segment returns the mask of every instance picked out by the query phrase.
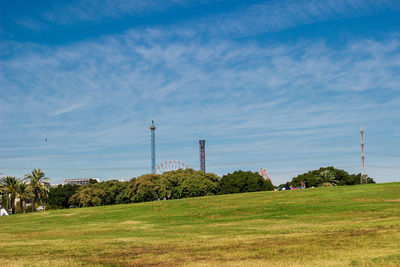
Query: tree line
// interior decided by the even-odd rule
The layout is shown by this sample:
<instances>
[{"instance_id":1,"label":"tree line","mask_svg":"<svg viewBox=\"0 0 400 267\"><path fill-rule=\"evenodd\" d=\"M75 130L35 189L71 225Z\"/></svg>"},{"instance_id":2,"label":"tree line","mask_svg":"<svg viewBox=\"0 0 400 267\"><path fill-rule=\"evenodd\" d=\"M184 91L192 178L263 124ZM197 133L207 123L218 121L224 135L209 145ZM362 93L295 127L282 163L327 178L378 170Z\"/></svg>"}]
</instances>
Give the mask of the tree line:
<instances>
[{"instance_id":1,"label":"tree line","mask_svg":"<svg viewBox=\"0 0 400 267\"><path fill-rule=\"evenodd\" d=\"M291 186L296 187L300 187L306 180L310 187L332 186L355 185L361 183L361 174L350 174L343 170L334 168L332 165L328 167L322 167L319 169L306 172L295 177L289 182L288 182ZM367 177L366 179L367 183L375 183L372 177ZM281 184L280 187L284 187L284 184Z\"/></svg>"},{"instance_id":2,"label":"tree line","mask_svg":"<svg viewBox=\"0 0 400 267\"><path fill-rule=\"evenodd\" d=\"M66 184L50 187L49 180L39 168L24 176L24 179L8 176L0 178L0 202L1 208L11 209L12 214L18 211L22 213L26 212L26 204L30 203L31 211L35 211L36 206L40 203L51 209L78 207L91 207L95 206L174 199L212 195L274 190L276 188L269 180L265 180L259 173L239 170L220 177L212 173L206 173L191 169L171 171L159 175L155 174L147 174L136 177L127 182L121 182L117 180L112 180L101 182L91 179L89 184L83 186ZM350 185L360 184L361 174L350 174L345 171L331 167L325 167L296 176L288 183L293 187L301 187L306 182L309 187ZM375 183L373 179L368 176L367 183ZM15 207L16 199L18 199L19 207ZM282 184L278 188L286 185Z\"/></svg>"},{"instance_id":3,"label":"tree line","mask_svg":"<svg viewBox=\"0 0 400 267\"><path fill-rule=\"evenodd\" d=\"M161 175L153 174L146 174L132 179L128 182L120 182L116 180L112 180L98 183L94 180L84 186L60 185L50 190L48 202L51 208L86 207L105 205L152 201L174 199L222 194L271 190L274 188L270 181L265 181L259 173L247 171L248 172L238 171L220 177L212 173L206 173L189 169L184 170L180 170L165 172Z\"/></svg>"},{"instance_id":4,"label":"tree line","mask_svg":"<svg viewBox=\"0 0 400 267\"><path fill-rule=\"evenodd\" d=\"M16 213L16 209L15 205L17 197L19 201L19 205L18 209L20 213L25 213L26 209L26 205L29 200L33 212L35 208L35 204L38 200L41 204L48 199L48 195L50 188L49 179L45 177L44 172L39 169L34 169L31 173L25 175L24 179L20 179L12 176L5 176L0 178L0 205L1 209L5 208L7 210L11 209L12 214Z\"/></svg>"}]
</instances>

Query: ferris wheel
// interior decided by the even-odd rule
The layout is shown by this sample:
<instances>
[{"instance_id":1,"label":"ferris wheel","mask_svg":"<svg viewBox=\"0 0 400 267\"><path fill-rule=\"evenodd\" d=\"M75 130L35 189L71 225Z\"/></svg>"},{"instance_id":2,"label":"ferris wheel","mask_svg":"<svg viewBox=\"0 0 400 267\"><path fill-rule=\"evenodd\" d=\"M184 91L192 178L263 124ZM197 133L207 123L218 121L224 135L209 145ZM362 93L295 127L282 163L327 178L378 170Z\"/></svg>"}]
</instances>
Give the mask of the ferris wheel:
<instances>
[{"instance_id":1,"label":"ferris wheel","mask_svg":"<svg viewBox=\"0 0 400 267\"><path fill-rule=\"evenodd\" d=\"M190 168L188 165L181 161L177 160L170 160L168 161L163 162L159 164L158 164L154 170L154 173L159 174L161 174L168 171L174 171L179 169L183 169L184 170Z\"/></svg>"}]
</instances>

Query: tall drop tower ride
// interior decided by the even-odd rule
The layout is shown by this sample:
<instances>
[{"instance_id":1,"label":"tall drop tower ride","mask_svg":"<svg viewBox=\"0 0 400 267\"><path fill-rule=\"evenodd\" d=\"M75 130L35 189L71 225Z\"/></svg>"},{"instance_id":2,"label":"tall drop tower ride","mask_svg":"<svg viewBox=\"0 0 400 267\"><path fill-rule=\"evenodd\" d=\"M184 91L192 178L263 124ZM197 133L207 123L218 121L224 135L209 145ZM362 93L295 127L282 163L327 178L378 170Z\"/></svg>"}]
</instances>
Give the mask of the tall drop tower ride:
<instances>
[{"instance_id":1,"label":"tall drop tower ride","mask_svg":"<svg viewBox=\"0 0 400 267\"><path fill-rule=\"evenodd\" d=\"M154 125L154 121L152 121L152 124L150 128L151 132L151 172L154 173L156 172L155 153L155 131L156 127Z\"/></svg>"},{"instance_id":2,"label":"tall drop tower ride","mask_svg":"<svg viewBox=\"0 0 400 267\"><path fill-rule=\"evenodd\" d=\"M200 150L200 170L204 172L205 172L205 140L199 140Z\"/></svg>"}]
</instances>

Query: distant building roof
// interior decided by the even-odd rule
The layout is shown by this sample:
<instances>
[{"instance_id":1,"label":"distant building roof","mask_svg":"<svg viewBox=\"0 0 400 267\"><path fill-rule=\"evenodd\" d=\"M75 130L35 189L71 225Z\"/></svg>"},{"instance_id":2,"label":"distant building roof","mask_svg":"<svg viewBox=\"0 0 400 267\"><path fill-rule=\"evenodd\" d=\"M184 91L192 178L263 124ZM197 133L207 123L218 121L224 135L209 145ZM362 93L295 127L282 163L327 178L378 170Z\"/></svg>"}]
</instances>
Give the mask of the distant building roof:
<instances>
[{"instance_id":1,"label":"distant building roof","mask_svg":"<svg viewBox=\"0 0 400 267\"><path fill-rule=\"evenodd\" d=\"M92 179L98 181L96 182L100 182L100 179L96 178L69 178L71 179L66 179L64 180L64 184L68 184L75 185L75 184L84 185L89 184L89 181Z\"/></svg>"}]
</instances>

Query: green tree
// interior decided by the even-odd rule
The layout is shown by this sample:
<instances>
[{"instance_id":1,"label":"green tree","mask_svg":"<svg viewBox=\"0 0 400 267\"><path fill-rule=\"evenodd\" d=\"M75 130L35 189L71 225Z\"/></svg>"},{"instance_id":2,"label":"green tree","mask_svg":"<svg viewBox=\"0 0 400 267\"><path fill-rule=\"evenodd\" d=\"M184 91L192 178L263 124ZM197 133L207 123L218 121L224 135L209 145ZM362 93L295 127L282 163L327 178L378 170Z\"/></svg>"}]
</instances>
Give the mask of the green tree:
<instances>
[{"instance_id":1,"label":"green tree","mask_svg":"<svg viewBox=\"0 0 400 267\"><path fill-rule=\"evenodd\" d=\"M223 175L219 183L220 191L219 189L219 194L226 194L248 192L271 190L274 188L270 181L266 181L259 173L255 172L245 171L239 170L231 174Z\"/></svg>"},{"instance_id":2,"label":"green tree","mask_svg":"<svg viewBox=\"0 0 400 267\"><path fill-rule=\"evenodd\" d=\"M301 182L308 181L310 187L316 187L320 186L324 183L324 179L321 178L321 173L325 171L331 172L334 177L334 180L336 180L336 185L351 185L360 184L360 174L350 174L344 170L336 169L331 166L327 167L322 167L317 170L313 170L306 173L301 174L296 177L294 177L290 183L295 187L301 186ZM368 177L367 179L367 183L375 183L372 178Z\"/></svg>"},{"instance_id":3,"label":"green tree","mask_svg":"<svg viewBox=\"0 0 400 267\"><path fill-rule=\"evenodd\" d=\"M320 172L320 176L319 176L322 181L321 185L324 186L336 186L338 183L338 181L336 180L333 172L329 170L325 170Z\"/></svg>"},{"instance_id":4,"label":"green tree","mask_svg":"<svg viewBox=\"0 0 400 267\"><path fill-rule=\"evenodd\" d=\"M99 183L98 183L91 185L91 187L100 189L104 192L104 196L103 203L101 204L108 205L126 203L127 200L122 197L123 194L125 194L125 191L129 184L128 182L120 182L117 180L111 180ZM119 201L124 201L120 203Z\"/></svg>"},{"instance_id":5,"label":"green tree","mask_svg":"<svg viewBox=\"0 0 400 267\"><path fill-rule=\"evenodd\" d=\"M129 202L135 202L136 189L136 185L135 184L137 180L137 178L133 177L135 178L130 179L129 183L124 193L125 193L124 198L128 199Z\"/></svg>"},{"instance_id":6,"label":"green tree","mask_svg":"<svg viewBox=\"0 0 400 267\"><path fill-rule=\"evenodd\" d=\"M217 175L210 173L205 173L201 171L195 171L192 169L186 169L184 170L180 169L173 171L165 172L159 176L157 182L159 190L159 194L161 199L173 199L189 197L193 197L216 194L218 190L219 184L218 185L219 178Z\"/></svg>"},{"instance_id":7,"label":"green tree","mask_svg":"<svg viewBox=\"0 0 400 267\"><path fill-rule=\"evenodd\" d=\"M19 199L20 211L20 213L25 213L26 202L31 196L31 192L29 189L29 188L28 184L23 181L19 181L18 185L17 186L17 195Z\"/></svg>"},{"instance_id":8,"label":"green tree","mask_svg":"<svg viewBox=\"0 0 400 267\"><path fill-rule=\"evenodd\" d=\"M15 201L17 193L17 189L19 181L20 180L15 177L9 176L5 176L0 179L0 183L2 184L2 187L4 187L6 195L8 195L10 199L11 205L12 214L16 213L15 212Z\"/></svg>"},{"instance_id":9,"label":"green tree","mask_svg":"<svg viewBox=\"0 0 400 267\"><path fill-rule=\"evenodd\" d=\"M35 169L29 174L25 175L25 181L26 179L29 183L29 188L32 194L32 212L34 211L35 207L35 202L36 200L41 201L45 199L48 195L49 189L50 188L49 179L45 177L45 173L41 170L39 169Z\"/></svg>"},{"instance_id":10,"label":"green tree","mask_svg":"<svg viewBox=\"0 0 400 267\"><path fill-rule=\"evenodd\" d=\"M88 207L99 206L101 205L104 198L104 192L102 189L95 187L88 186L84 186L80 188L79 188L77 192L73 195L71 197L69 200L69 204L72 205L80 207Z\"/></svg>"},{"instance_id":11,"label":"green tree","mask_svg":"<svg viewBox=\"0 0 400 267\"><path fill-rule=\"evenodd\" d=\"M71 196L75 194L80 187L80 185L74 184L76 185L67 184L63 185L59 185L56 187L51 187L48 196L48 203L52 209L63 208L69 208L70 204L69 205L69 200Z\"/></svg>"},{"instance_id":12,"label":"green tree","mask_svg":"<svg viewBox=\"0 0 400 267\"><path fill-rule=\"evenodd\" d=\"M134 183L132 188L134 193L133 195L133 199L131 199L135 202L140 202L151 201L156 200L160 198L159 192L159 188L157 184L157 180L159 179L159 175L153 174L146 174L137 178Z\"/></svg>"},{"instance_id":13,"label":"green tree","mask_svg":"<svg viewBox=\"0 0 400 267\"><path fill-rule=\"evenodd\" d=\"M1 210L3 208L7 209L7 200L6 187L1 183L1 179L0 182L0 206Z\"/></svg>"},{"instance_id":14,"label":"green tree","mask_svg":"<svg viewBox=\"0 0 400 267\"><path fill-rule=\"evenodd\" d=\"M159 187L159 195L161 199L178 199L182 197L182 189L181 185L185 178L185 174L183 169L179 170L165 172L159 176L157 183Z\"/></svg>"},{"instance_id":15,"label":"green tree","mask_svg":"<svg viewBox=\"0 0 400 267\"><path fill-rule=\"evenodd\" d=\"M346 181L346 184L351 185L360 184L361 178L361 173L357 173L359 174L353 174L349 175L349 176ZM367 184L372 184L376 182L371 177L367 177Z\"/></svg>"},{"instance_id":16,"label":"green tree","mask_svg":"<svg viewBox=\"0 0 400 267\"><path fill-rule=\"evenodd\" d=\"M3 208L7 210L8 208L8 204L7 206L8 199L6 193L1 193L0 199L1 203L1 209Z\"/></svg>"},{"instance_id":17,"label":"green tree","mask_svg":"<svg viewBox=\"0 0 400 267\"><path fill-rule=\"evenodd\" d=\"M218 193L219 189L219 181L221 178L215 174L211 173L205 173L201 171L195 171L194 173L195 175L184 181L182 185L184 197L188 196L189 197L195 196L214 195Z\"/></svg>"},{"instance_id":18,"label":"green tree","mask_svg":"<svg viewBox=\"0 0 400 267\"><path fill-rule=\"evenodd\" d=\"M96 179L94 179L90 178L89 180L89 184L93 184L98 183Z\"/></svg>"},{"instance_id":19,"label":"green tree","mask_svg":"<svg viewBox=\"0 0 400 267\"><path fill-rule=\"evenodd\" d=\"M128 196L127 193L128 188L130 184L129 182L119 182L117 187L116 188L115 204L125 204L130 203L132 202Z\"/></svg>"}]
</instances>

